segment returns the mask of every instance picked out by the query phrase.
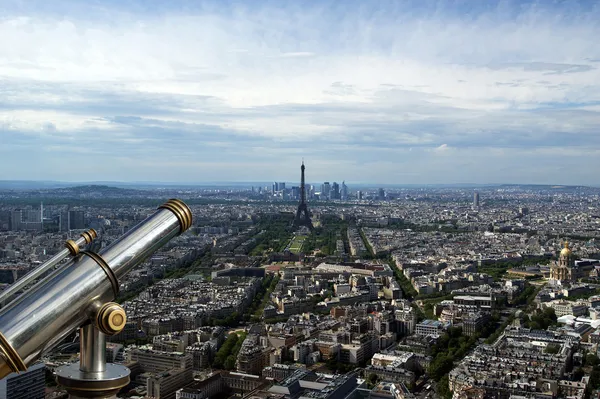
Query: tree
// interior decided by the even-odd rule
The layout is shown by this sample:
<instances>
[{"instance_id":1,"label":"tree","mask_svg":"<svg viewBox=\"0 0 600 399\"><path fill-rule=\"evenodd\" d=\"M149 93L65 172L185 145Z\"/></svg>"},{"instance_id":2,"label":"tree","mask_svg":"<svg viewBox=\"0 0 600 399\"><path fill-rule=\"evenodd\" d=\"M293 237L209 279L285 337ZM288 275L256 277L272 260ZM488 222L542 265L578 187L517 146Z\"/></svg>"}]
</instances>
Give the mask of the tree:
<instances>
[{"instance_id":1,"label":"tree","mask_svg":"<svg viewBox=\"0 0 600 399\"><path fill-rule=\"evenodd\" d=\"M236 365L236 360L235 356L231 355L229 355L226 360L224 364L224 368L227 370L231 370L235 369Z\"/></svg>"},{"instance_id":2,"label":"tree","mask_svg":"<svg viewBox=\"0 0 600 399\"><path fill-rule=\"evenodd\" d=\"M594 367L590 375L590 384L593 389L596 389L600 387L600 369L599 371L597 367Z\"/></svg>"},{"instance_id":3,"label":"tree","mask_svg":"<svg viewBox=\"0 0 600 399\"><path fill-rule=\"evenodd\" d=\"M588 354L587 355L585 359L585 365L588 366L596 367L597 366L600 364L600 358L594 354L590 354L592 353Z\"/></svg>"},{"instance_id":4,"label":"tree","mask_svg":"<svg viewBox=\"0 0 600 399\"><path fill-rule=\"evenodd\" d=\"M452 397L452 391L450 391L449 386L449 378L447 374L446 373L439 381L436 387L436 391L440 398L447 399L451 399Z\"/></svg>"},{"instance_id":5,"label":"tree","mask_svg":"<svg viewBox=\"0 0 600 399\"><path fill-rule=\"evenodd\" d=\"M367 376L366 381L369 387L374 387L377 383L379 381L379 377L376 374L372 373Z\"/></svg>"},{"instance_id":6,"label":"tree","mask_svg":"<svg viewBox=\"0 0 600 399\"><path fill-rule=\"evenodd\" d=\"M439 380L446 374L450 372L453 366L453 362L452 358L443 354L439 354L435 359L430 365L429 368L428 373L433 380Z\"/></svg>"}]
</instances>

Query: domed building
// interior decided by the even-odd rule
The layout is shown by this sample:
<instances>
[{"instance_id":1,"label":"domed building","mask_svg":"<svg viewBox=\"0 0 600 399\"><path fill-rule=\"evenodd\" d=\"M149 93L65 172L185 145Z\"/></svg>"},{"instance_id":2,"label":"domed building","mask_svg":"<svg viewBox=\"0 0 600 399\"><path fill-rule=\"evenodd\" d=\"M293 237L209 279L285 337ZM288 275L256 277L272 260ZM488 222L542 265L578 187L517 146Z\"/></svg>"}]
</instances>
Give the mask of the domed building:
<instances>
[{"instance_id":1,"label":"domed building","mask_svg":"<svg viewBox=\"0 0 600 399\"><path fill-rule=\"evenodd\" d=\"M567 283L576 282L578 279L584 277L580 275L579 270L575 266L575 257L569 246L569 242L565 240L564 247L560 252L559 259L551 265L550 272L550 279L558 281L562 283Z\"/></svg>"}]
</instances>

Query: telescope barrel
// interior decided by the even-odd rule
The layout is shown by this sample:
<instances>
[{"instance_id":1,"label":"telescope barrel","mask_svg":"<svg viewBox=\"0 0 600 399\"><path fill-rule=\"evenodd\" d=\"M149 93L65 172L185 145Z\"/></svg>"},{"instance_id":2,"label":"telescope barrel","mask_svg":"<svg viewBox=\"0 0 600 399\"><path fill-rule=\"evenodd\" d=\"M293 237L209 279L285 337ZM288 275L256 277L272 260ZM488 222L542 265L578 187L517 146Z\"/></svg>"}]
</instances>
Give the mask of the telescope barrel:
<instances>
[{"instance_id":1,"label":"telescope barrel","mask_svg":"<svg viewBox=\"0 0 600 399\"><path fill-rule=\"evenodd\" d=\"M9 301L11 297L30 283L38 278L43 274L57 265L70 255L75 256L79 253L80 247L90 243L98 236L94 229L89 229L89 230L81 234L80 238L74 241L69 239L65 244L65 249L62 250L47 261L16 281L5 290L0 293L0 305L4 306Z\"/></svg>"},{"instance_id":2,"label":"telescope barrel","mask_svg":"<svg viewBox=\"0 0 600 399\"><path fill-rule=\"evenodd\" d=\"M12 372L25 371L28 365L39 359L41 355L59 343L70 333L93 319L99 307L116 299L119 292L118 280L175 236L182 233L192 225L192 215L188 206L180 200L173 199L160 206L157 211L98 254L84 250L79 257L54 272L0 311L0 379Z\"/></svg>"}]
</instances>

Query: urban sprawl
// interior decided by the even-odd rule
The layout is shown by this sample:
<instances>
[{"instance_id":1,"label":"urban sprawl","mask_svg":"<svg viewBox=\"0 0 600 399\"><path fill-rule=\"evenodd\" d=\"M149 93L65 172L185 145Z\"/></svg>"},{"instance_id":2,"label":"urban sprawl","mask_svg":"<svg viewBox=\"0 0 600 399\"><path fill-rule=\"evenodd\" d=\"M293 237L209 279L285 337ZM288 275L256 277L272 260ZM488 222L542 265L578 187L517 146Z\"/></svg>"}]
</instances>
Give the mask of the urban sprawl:
<instances>
[{"instance_id":1,"label":"urban sprawl","mask_svg":"<svg viewBox=\"0 0 600 399\"><path fill-rule=\"evenodd\" d=\"M91 245L99 251L151 214L167 198L177 197L189 204L194 217L193 227L170 242L121 280L118 301L128 313L124 330L108 338L107 361L126 365L131 371L131 382L118 397L175 399L252 398L276 399L547 398L600 398L600 245L600 189L563 186L483 186L475 188L402 188L356 187L327 182L311 185L278 183L243 187L189 187L117 188L105 186L0 190L0 281L4 288L64 248L64 242L93 227L100 235ZM44 393L49 398L67 397L65 391L54 383L53 370L79 360L79 341L73 333L26 372L9 376L6 388ZM299 205L306 203L309 219L298 223Z\"/></svg>"}]
</instances>

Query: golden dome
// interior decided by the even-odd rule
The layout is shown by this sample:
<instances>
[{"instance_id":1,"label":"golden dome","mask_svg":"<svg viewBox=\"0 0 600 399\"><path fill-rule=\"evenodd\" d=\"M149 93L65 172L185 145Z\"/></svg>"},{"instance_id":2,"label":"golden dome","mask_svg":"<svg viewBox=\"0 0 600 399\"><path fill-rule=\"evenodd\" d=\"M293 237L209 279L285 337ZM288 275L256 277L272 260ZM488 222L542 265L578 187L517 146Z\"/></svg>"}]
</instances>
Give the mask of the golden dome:
<instances>
[{"instance_id":1,"label":"golden dome","mask_svg":"<svg viewBox=\"0 0 600 399\"><path fill-rule=\"evenodd\" d=\"M568 257L572 256L572 252L569 248L569 242L565 240L564 247L561 251L560 254L561 257Z\"/></svg>"}]
</instances>

